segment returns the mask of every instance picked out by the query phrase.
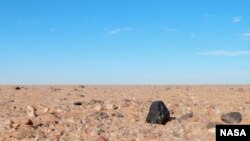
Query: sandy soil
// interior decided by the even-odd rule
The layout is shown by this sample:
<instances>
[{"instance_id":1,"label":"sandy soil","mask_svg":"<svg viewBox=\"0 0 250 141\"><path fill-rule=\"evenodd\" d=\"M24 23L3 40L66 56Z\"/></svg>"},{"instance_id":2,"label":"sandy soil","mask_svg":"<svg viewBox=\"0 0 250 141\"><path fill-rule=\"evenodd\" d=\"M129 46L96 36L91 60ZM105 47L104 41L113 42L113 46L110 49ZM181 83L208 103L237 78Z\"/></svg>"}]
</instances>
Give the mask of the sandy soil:
<instances>
[{"instance_id":1,"label":"sandy soil","mask_svg":"<svg viewBox=\"0 0 250 141\"><path fill-rule=\"evenodd\" d=\"M0 86L0 141L24 140L29 141L35 140L40 141L54 141L58 140L63 141L150 141L208 141L216 140L213 126L215 123L224 124L221 120L221 114L236 111L242 113L242 120L240 124L250 124L250 86L83 86L18 86L22 89L16 89L16 86ZM172 120L163 125L150 124L145 122L151 102L156 100L163 100L171 113ZM186 116L186 118L178 119L182 116L193 112L193 116Z\"/></svg>"}]
</instances>

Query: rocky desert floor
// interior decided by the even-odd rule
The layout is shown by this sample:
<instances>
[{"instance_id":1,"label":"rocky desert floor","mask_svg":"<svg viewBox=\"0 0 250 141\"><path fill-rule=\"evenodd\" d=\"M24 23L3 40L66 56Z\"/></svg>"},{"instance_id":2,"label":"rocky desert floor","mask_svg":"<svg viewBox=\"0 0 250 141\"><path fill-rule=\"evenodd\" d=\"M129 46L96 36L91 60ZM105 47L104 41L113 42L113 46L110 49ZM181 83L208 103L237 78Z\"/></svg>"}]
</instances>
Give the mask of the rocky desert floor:
<instances>
[{"instance_id":1,"label":"rocky desert floor","mask_svg":"<svg viewBox=\"0 0 250 141\"><path fill-rule=\"evenodd\" d=\"M76 86L2 86L0 88L0 141L16 141L20 140L27 141L211 141L215 140L215 130L214 126L217 124L226 124L221 119L222 115L229 112L239 112L242 116L242 120L239 124L250 124L250 86L238 86L234 85L220 86L207 86L203 85L199 86L107 86ZM165 125L151 124L147 123L146 119L151 103L156 100L160 100L164 102L170 112L172 118Z\"/></svg>"}]
</instances>

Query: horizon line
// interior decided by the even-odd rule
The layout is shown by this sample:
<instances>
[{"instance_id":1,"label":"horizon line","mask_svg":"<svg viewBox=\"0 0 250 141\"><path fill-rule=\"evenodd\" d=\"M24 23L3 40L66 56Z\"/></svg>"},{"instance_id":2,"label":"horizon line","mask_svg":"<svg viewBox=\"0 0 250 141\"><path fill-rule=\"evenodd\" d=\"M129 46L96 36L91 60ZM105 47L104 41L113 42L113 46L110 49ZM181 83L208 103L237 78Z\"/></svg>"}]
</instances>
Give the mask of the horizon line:
<instances>
[{"instance_id":1,"label":"horizon line","mask_svg":"<svg viewBox=\"0 0 250 141\"><path fill-rule=\"evenodd\" d=\"M76 84L68 83L46 83L36 84L22 83L24 84L18 83L12 83L6 84L0 83L0 86L82 86L80 85L87 86L182 86L195 85L199 86L212 85L245 85L250 85L250 83L163 83L159 84L155 83L144 83L146 84L140 83L131 84L125 83L114 84L110 83L84 83L74 83Z\"/></svg>"}]
</instances>

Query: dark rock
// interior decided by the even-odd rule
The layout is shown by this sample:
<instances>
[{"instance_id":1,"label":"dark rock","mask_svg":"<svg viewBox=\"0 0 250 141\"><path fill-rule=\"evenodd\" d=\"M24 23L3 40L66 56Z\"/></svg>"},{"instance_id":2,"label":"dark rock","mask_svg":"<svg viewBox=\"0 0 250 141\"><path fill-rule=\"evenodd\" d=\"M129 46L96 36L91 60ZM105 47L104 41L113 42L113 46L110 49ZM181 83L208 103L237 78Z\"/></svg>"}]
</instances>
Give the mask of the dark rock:
<instances>
[{"instance_id":1,"label":"dark rock","mask_svg":"<svg viewBox=\"0 0 250 141\"><path fill-rule=\"evenodd\" d=\"M82 105L82 102L78 101L77 101L73 103L75 104L74 105L78 106Z\"/></svg>"},{"instance_id":2,"label":"dark rock","mask_svg":"<svg viewBox=\"0 0 250 141\"><path fill-rule=\"evenodd\" d=\"M221 116L221 120L224 122L229 124L240 123L242 119L242 115L238 112L231 112L224 114Z\"/></svg>"},{"instance_id":3,"label":"dark rock","mask_svg":"<svg viewBox=\"0 0 250 141\"><path fill-rule=\"evenodd\" d=\"M29 126L33 125L33 124L32 120L28 119L28 121L24 124L29 125L31 125Z\"/></svg>"},{"instance_id":4,"label":"dark rock","mask_svg":"<svg viewBox=\"0 0 250 141\"><path fill-rule=\"evenodd\" d=\"M15 87L15 90L21 90L21 87Z\"/></svg>"},{"instance_id":5,"label":"dark rock","mask_svg":"<svg viewBox=\"0 0 250 141\"><path fill-rule=\"evenodd\" d=\"M164 124L162 125L166 124L166 122L170 120L170 115L169 111L163 102L164 101L156 101L152 102L152 103L150 107L149 112L147 116L146 121L147 123L156 124Z\"/></svg>"},{"instance_id":6,"label":"dark rock","mask_svg":"<svg viewBox=\"0 0 250 141\"><path fill-rule=\"evenodd\" d=\"M191 112L186 114L185 114L180 117L179 120L185 120L193 117L193 112Z\"/></svg>"},{"instance_id":7,"label":"dark rock","mask_svg":"<svg viewBox=\"0 0 250 141\"><path fill-rule=\"evenodd\" d=\"M85 87L84 85L82 85L78 87L82 88L86 88Z\"/></svg>"}]
</instances>

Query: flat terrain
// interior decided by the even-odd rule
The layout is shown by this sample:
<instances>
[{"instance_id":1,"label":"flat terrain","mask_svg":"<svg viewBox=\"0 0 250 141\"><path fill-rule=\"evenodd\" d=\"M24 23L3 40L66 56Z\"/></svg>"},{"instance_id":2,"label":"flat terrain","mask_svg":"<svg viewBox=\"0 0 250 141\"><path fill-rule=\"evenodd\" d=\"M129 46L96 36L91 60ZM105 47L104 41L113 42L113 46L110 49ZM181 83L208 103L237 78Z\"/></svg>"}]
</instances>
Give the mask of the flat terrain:
<instances>
[{"instance_id":1,"label":"flat terrain","mask_svg":"<svg viewBox=\"0 0 250 141\"><path fill-rule=\"evenodd\" d=\"M228 112L240 112L242 115L242 120L240 124L250 124L250 86L238 86L234 85L222 86L128 86L76 86L17 86L0 86L0 141L8 141L23 140L30 141L34 140L39 141L54 141L58 140L63 141L103 141L107 140L112 141L172 141L211 141L215 140L215 135L213 126L215 123L220 124L226 124L221 121L221 115ZM150 124L145 122L151 102L157 100L161 100L165 103L171 114L172 120L163 125ZM189 114L181 118L184 114Z\"/></svg>"}]
</instances>

